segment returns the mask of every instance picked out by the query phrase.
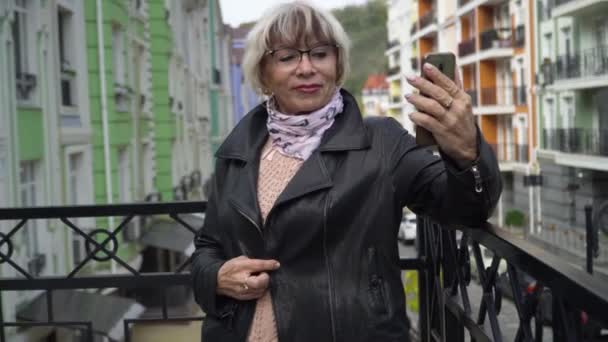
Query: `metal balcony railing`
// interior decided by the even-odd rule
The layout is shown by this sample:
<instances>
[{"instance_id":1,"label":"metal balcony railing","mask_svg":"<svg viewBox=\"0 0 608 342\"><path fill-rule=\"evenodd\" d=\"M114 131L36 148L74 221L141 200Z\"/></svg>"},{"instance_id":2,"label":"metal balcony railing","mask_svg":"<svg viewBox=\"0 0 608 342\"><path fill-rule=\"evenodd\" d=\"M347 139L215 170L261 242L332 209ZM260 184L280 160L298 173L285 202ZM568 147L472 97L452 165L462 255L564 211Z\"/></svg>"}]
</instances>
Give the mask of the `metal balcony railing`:
<instances>
[{"instance_id":1,"label":"metal balcony railing","mask_svg":"<svg viewBox=\"0 0 608 342\"><path fill-rule=\"evenodd\" d=\"M474 37L467 40L465 40L458 44L458 51L459 57L461 57L469 55L474 53L476 49L476 40Z\"/></svg>"},{"instance_id":2,"label":"metal balcony railing","mask_svg":"<svg viewBox=\"0 0 608 342\"><path fill-rule=\"evenodd\" d=\"M515 47L521 47L525 46L525 27L524 25L520 25L515 28L513 38L513 43Z\"/></svg>"},{"instance_id":3,"label":"metal balcony railing","mask_svg":"<svg viewBox=\"0 0 608 342\"><path fill-rule=\"evenodd\" d=\"M555 129L544 129L542 133L543 145L543 149L562 151L560 152L600 156L608 156L608 130L579 128L557 128Z\"/></svg>"},{"instance_id":4,"label":"metal balcony railing","mask_svg":"<svg viewBox=\"0 0 608 342\"><path fill-rule=\"evenodd\" d=\"M509 291L519 318L516 340L543 341L542 317L548 317L557 341L583 341L581 311L592 321L608 324L608 290L603 281L590 275L528 242L489 224L471 228L455 227L448 229L419 215L417 227L417 258L400 259L401 270L414 270L418 272L417 290L419 302L418 340L425 342L436 341L462 342L466 332L477 341L502 341L503 317L500 308L505 299L503 291ZM6 328L18 327L22 329L43 326L54 328L78 329L83 332L82 341L94 342L94 334L103 334L95 328L102 310L95 314L83 310L88 303L81 303L68 321L56 318L68 308L62 306L66 291L80 289L104 289L115 288L126 295L121 301L153 297L159 310L146 312L138 318L115 317L118 321L114 326L123 326L122 334L125 341L131 341L131 330L135 324L160 324L170 322L204 321L204 317L188 315L176 315L171 305L175 287L190 288L191 278L187 268L191 261L188 257L171 272L144 272L134 269L117 255L119 240L117 236L126 224L138 216L170 216L175 224L163 228L172 238L179 230L193 238L197 228L186 217L195 213L204 213L207 202L177 202L140 204L64 207L26 208L0 208L0 220L18 222L9 233L0 235L0 242L4 267L18 270L20 277L0 277L0 294L4 295L12 291L42 291L35 309L37 318L33 321L6 321L0 314L0 342L7 342ZM28 220L59 220L74 233L84 238L90 246L87 257L67 275L40 276L31 274L14 260L15 236ZM103 238L88 236L75 223L75 218L88 217L106 218L111 216L125 218L115 229L97 229ZM127 269L129 274L78 275L79 269L94 260L113 260ZM480 282L482 295L474 297L470 291L473 276ZM71 298L78 301L90 296L104 296L84 291L73 291ZM482 246L492 253L489 266L482 254ZM536 286L532 290L523 282L523 278L532 278ZM499 274L499 264L504 261L507 265L505 273ZM117 302L117 296L105 296L109 302ZM547 293L552 297L548 303L544 300ZM479 305L473 306L474 298L479 298ZM486 318L490 324L484 327ZM501 284L500 279L508 280Z\"/></svg>"},{"instance_id":5,"label":"metal balcony railing","mask_svg":"<svg viewBox=\"0 0 608 342\"><path fill-rule=\"evenodd\" d=\"M498 29L491 29L484 31L480 33L480 49L484 50L492 48L505 48L513 46L513 41L511 37L511 28L500 28Z\"/></svg>"},{"instance_id":6,"label":"metal balcony railing","mask_svg":"<svg viewBox=\"0 0 608 342\"><path fill-rule=\"evenodd\" d=\"M516 88L512 87L485 87L481 89L481 101L480 106L486 106L490 105L493 106L502 105L507 106L515 104L515 96Z\"/></svg>"},{"instance_id":7,"label":"metal balcony railing","mask_svg":"<svg viewBox=\"0 0 608 342\"><path fill-rule=\"evenodd\" d=\"M490 144L490 145L496 154L498 161L527 163L529 160L529 155L528 151L529 147L527 144L507 143L503 143L501 144Z\"/></svg>"},{"instance_id":8,"label":"metal balcony railing","mask_svg":"<svg viewBox=\"0 0 608 342\"><path fill-rule=\"evenodd\" d=\"M556 80L584 77L591 77L608 75L608 44L584 50L580 53L569 55L565 55L559 56L553 66Z\"/></svg>"}]
</instances>

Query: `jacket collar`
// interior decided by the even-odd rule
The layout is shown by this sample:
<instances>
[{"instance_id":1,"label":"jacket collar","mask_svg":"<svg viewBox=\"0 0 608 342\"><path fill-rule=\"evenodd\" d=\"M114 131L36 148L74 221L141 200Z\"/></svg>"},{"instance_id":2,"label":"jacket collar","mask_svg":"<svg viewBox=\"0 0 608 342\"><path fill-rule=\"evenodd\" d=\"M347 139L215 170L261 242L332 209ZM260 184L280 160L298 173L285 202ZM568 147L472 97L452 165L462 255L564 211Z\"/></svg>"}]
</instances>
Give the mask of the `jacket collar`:
<instances>
[{"instance_id":1,"label":"jacket collar","mask_svg":"<svg viewBox=\"0 0 608 342\"><path fill-rule=\"evenodd\" d=\"M247 162L254 162L259 156L259 151L268 138L266 123L268 115L265 102L253 109L240 121L216 152L216 158L235 159ZM331 128L326 131L319 147L319 151L340 151L366 149L371 145L356 100L348 91L340 89L344 102L344 108L341 114L337 115Z\"/></svg>"}]
</instances>

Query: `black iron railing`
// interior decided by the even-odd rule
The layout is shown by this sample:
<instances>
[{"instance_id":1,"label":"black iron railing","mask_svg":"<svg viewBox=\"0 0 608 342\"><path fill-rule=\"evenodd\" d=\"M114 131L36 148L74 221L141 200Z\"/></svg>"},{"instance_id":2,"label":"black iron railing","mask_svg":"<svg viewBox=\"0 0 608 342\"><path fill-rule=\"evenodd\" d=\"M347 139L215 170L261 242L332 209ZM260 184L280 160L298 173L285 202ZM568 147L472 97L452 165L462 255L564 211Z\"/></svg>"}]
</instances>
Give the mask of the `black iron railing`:
<instances>
[{"instance_id":1,"label":"black iron railing","mask_svg":"<svg viewBox=\"0 0 608 342\"><path fill-rule=\"evenodd\" d=\"M513 41L510 36L511 28L500 28L498 29L492 29L484 31L480 33L480 49L484 50L492 48L504 48L513 46Z\"/></svg>"},{"instance_id":2,"label":"black iron railing","mask_svg":"<svg viewBox=\"0 0 608 342\"><path fill-rule=\"evenodd\" d=\"M566 79L584 77L594 77L608 75L608 46L604 45L584 50L580 53L559 56L554 64L554 69L555 79L559 80Z\"/></svg>"},{"instance_id":3,"label":"black iron railing","mask_svg":"<svg viewBox=\"0 0 608 342\"><path fill-rule=\"evenodd\" d=\"M578 333L584 330L580 319L581 311L592 320L608 325L608 290L604 283L530 243L488 224L475 228L452 227L447 229L429 220L419 217L417 228L417 258L400 259L400 267L404 270L417 270L419 307L418 337L420 341L464 341L465 331L476 341L502 341L502 328L501 304L504 300L503 291L509 289L518 314L518 331L514 341L542 341L542 317L549 315L555 341L584 341ZM180 225L172 229L183 229L193 236L197 228L184 219L185 215L205 212L206 202L177 202L171 203L6 209L0 209L0 220L19 222L10 232L0 236L0 255L5 268L13 267L20 273L20 277L0 278L0 294L10 291L42 291L46 299L43 318L34 322L26 321L6 321L0 315L0 341L7 342L5 330L10 327L29 328L37 326L65 327L84 331L83 341L92 342L95 321L82 318L64 322L54 318L60 304L53 302L54 294L66 289L127 289L131 295L154 288L159 294L160 311L154 316L125 319L122 324L125 340L130 341L133 324L158 324L169 321L201 321L204 317L171 315L168 306L167 289L176 286L189 287L191 282L187 269L191 259L186 260L171 273L154 272L145 273L132 269L116 253L117 236L126 224L136 216L160 215L169 216ZM66 276L34 276L22 268L13 260L14 237L26 222L34 219L59 220L75 234L81 235L92 247L83 263L98 259L113 260L125 266L129 273L121 275L78 275L79 265ZM125 217L115 230L104 230L107 237L102 240L91 238L72 222L75 217L103 217ZM473 305L474 298L469 291L474 278L478 280L483 292L478 306ZM533 291L522 290L523 279L534 278ZM554 309L547 311L542 299L548 290L552 294L549 303ZM491 252L491 262L483 261L482 246ZM499 266L502 260L507 264L506 272L500 275ZM484 327L485 321L489 321L489 327Z\"/></svg>"},{"instance_id":4,"label":"black iron railing","mask_svg":"<svg viewBox=\"0 0 608 342\"><path fill-rule=\"evenodd\" d=\"M474 53L476 49L476 40L474 37L469 39L465 40L458 44L458 51L459 57L462 57Z\"/></svg>"},{"instance_id":5,"label":"black iron railing","mask_svg":"<svg viewBox=\"0 0 608 342\"><path fill-rule=\"evenodd\" d=\"M608 156L608 130L579 128L560 128L556 129L543 129L543 148L550 150L556 150L561 152L602 156Z\"/></svg>"},{"instance_id":6,"label":"black iron railing","mask_svg":"<svg viewBox=\"0 0 608 342\"><path fill-rule=\"evenodd\" d=\"M515 97L516 87L509 87L499 86L497 87L487 87L481 88L481 101L480 105L484 106L491 105L515 105Z\"/></svg>"}]
</instances>

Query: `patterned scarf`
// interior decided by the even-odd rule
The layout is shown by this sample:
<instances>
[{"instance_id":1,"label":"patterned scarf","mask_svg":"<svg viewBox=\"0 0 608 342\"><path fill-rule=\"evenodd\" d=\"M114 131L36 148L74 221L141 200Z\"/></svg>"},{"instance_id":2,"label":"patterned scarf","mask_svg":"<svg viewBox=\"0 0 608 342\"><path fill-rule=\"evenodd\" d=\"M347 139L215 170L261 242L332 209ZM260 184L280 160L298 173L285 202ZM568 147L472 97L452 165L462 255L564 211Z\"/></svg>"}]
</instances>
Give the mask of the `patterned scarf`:
<instances>
[{"instance_id":1,"label":"patterned scarf","mask_svg":"<svg viewBox=\"0 0 608 342\"><path fill-rule=\"evenodd\" d=\"M267 127L274 148L284 155L297 158L302 160L306 160L320 144L324 132L332 126L335 116L342 112L343 108L343 99L338 88L329 103L323 107L308 114L302 115L289 115L279 112L276 108L275 97L271 97L267 102L267 110L268 114Z\"/></svg>"}]
</instances>

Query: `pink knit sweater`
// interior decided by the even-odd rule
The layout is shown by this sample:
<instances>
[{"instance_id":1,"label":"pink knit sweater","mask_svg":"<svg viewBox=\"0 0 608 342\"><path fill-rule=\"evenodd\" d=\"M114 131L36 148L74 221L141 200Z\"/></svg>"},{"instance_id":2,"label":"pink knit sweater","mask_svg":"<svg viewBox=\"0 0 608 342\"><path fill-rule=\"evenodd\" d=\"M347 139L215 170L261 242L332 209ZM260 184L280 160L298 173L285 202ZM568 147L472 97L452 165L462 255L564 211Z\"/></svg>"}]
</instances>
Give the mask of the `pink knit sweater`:
<instances>
[{"instance_id":1,"label":"pink knit sweater","mask_svg":"<svg viewBox=\"0 0 608 342\"><path fill-rule=\"evenodd\" d=\"M258 180L258 200L262 217L265 220L275 201L302 164L302 160L285 156L273 149L269 139L263 148L261 156ZM249 333L248 342L278 342L277 330L270 292L266 290L266 293L257 301L255 313Z\"/></svg>"}]
</instances>

